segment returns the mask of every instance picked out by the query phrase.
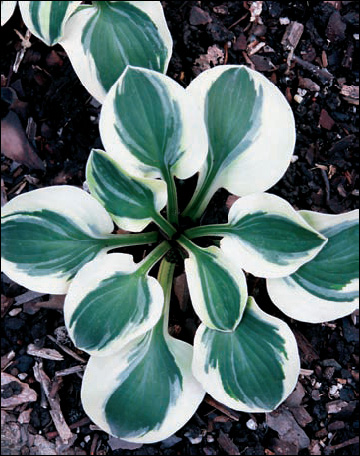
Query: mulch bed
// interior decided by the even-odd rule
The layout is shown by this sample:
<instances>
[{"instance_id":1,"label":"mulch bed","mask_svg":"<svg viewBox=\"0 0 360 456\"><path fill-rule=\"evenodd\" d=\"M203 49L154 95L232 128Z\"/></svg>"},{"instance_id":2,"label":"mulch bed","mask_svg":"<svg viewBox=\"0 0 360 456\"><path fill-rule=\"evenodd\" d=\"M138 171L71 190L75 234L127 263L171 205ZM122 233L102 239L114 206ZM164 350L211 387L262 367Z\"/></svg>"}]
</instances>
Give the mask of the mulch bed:
<instances>
[{"instance_id":1,"label":"mulch bed","mask_svg":"<svg viewBox=\"0 0 360 456\"><path fill-rule=\"evenodd\" d=\"M268 299L263 280L248 276L250 292L264 310L285 320L295 333L300 349L302 371L296 391L275 413L251 415L232 411L214 402L208 396L188 424L167 441L138 448L112 438L100 430L86 417L80 402L81 376L88 357L73 346L64 332L61 298L31 293L2 275L1 307L2 317L2 372L6 373L7 383L2 390L2 398L8 406L2 411L2 454L162 454L166 455L189 454L271 455L276 454L359 454L358 421L359 341L357 315L319 325L299 323L283 316ZM295 156L285 176L271 191L287 200L296 208L338 214L358 208L359 160L358 138L359 72L359 3L350 1L274 2L163 1L164 10L174 41L174 51L168 74L185 87L203 70L219 64L245 64L265 74L286 96L295 114L297 133ZM2 117L1 195L3 203L17 195L40 187L65 184L83 187L85 165L90 149L101 147L98 130L99 106L80 84L61 46L49 48L33 37L16 73L12 67L22 48L21 40L14 28L24 35L26 31L18 11L2 29L3 51L1 55ZM180 274L170 322L170 333L181 339L191 341L198 322L186 300ZM206 215L208 222L226 220L228 193L220 190L215 196ZM63 444L54 426L54 410L59 406L67 424L74 434L68 445ZM27 402L32 393L24 385L37 393L37 401ZM189 198L180 182L183 202ZM143 252L129 249L136 257ZM18 399L24 394L23 404Z\"/></svg>"}]
</instances>

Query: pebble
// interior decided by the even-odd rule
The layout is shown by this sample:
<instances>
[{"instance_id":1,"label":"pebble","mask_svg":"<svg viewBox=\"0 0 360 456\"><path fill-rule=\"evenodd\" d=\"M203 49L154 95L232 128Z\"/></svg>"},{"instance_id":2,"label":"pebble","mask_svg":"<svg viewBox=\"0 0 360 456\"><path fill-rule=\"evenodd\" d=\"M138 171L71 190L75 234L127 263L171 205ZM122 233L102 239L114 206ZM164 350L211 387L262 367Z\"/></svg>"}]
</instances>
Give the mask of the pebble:
<instances>
[{"instance_id":1,"label":"pebble","mask_svg":"<svg viewBox=\"0 0 360 456\"><path fill-rule=\"evenodd\" d=\"M286 25L290 24L290 19L287 17L280 17L279 20L280 25Z\"/></svg>"},{"instance_id":2,"label":"pebble","mask_svg":"<svg viewBox=\"0 0 360 456\"><path fill-rule=\"evenodd\" d=\"M329 395L334 397L338 397L339 396L339 392L338 387L337 385L332 385L329 389Z\"/></svg>"},{"instance_id":3,"label":"pebble","mask_svg":"<svg viewBox=\"0 0 360 456\"><path fill-rule=\"evenodd\" d=\"M207 435L207 442L209 443L213 443L214 441L214 437L211 435Z\"/></svg>"},{"instance_id":4,"label":"pebble","mask_svg":"<svg viewBox=\"0 0 360 456\"><path fill-rule=\"evenodd\" d=\"M84 440L87 444L91 439L92 438L88 435L84 437Z\"/></svg>"},{"instance_id":5,"label":"pebble","mask_svg":"<svg viewBox=\"0 0 360 456\"><path fill-rule=\"evenodd\" d=\"M328 414L335 414L340 412L343 408L347 407L348 403L344 401L340 400L335 400L337 401L330 402L326 404L326 409Z\"/></svg>"},{"instance_id":6,"label":"pebble","mask_svg":"<svg viewBox=\"0 0 360 456\"><path fill-rule=\"evenodd\" d=\"M21 308L16 308L12 309L9 313L8 312L9 316L14 317L23 311L22 310Z\"/></svg>"},{"instance_id":7,"label":"pebble","mask_svg":"<svg viewBox=\"0 0 360 456\"><path fill-rule=\"evenodd\" d=\"M254 419L251 419L246 422L246 424L247 428L254 431L258 428L258 424L257 423Z\"/></svg>"},{"instance_id":8,"label":"pebble","mask_svg":"<svg viewBox=\"0 0 360 456\"><path fill-rule=\"evenodd\" d=\"M187 437L190 442L190 443L195 444L193 445L200 444L202 441L202 435L194 436L194 434L190 432L187 432L183 435L186 437Z\"/></svg>"},{"instance_id":9,"label":"pebble","mask_svg":"<svg viewBox=\"0 0 360 456\"><path fill-rule=\"evenodd\" d=\"M303 99L303 97L298 94L297 93L294 97L294 102L295 100L298 104L302 103Z\"/></svg>"},{"instance_id":10,"label":"pebble","mask_svg":"<svg viewBox=\"0 0 360 456\"><path fill-rule=\"evenodd\" d=\"M28 376L28 374L26 373L20 373L19 372L18 377L21 381L25 380Z\"/></svg>"}]
</instances>

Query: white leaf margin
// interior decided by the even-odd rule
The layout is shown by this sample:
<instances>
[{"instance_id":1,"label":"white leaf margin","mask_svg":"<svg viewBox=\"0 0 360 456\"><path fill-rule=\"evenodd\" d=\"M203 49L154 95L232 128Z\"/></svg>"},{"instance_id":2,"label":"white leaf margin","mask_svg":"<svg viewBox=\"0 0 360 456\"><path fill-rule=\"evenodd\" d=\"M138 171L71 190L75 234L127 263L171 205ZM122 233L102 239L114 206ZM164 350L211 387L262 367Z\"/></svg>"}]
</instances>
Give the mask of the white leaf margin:
<instances>
[{"instance_id":1,"label":"white leaf margin","mask_svg":"<svg viewBox=\"0 0 360 456\"><path fill-rule=\"evenodd\" d=\"M11 18L15 10L17 1L1 1L1 26L5 25L7 21Z\"/></svg>"},{"instance_id":2,"label":"white leaf margin","mask_svg":"<svg viewBox=\"0 0 360 456\"><path fill-rule=\"evenodd\" d=\"M158 178L162 177L158 169L144 164L133 155L121 140L116 131L115 127L117 115L114 111L114 101L117 92L119 92L128 71L139 71L151 78L157 78L164 88L160 95L163 97L166 90L170 97L178 103L183 129L180 148L184 153L172 167L171 172L180 179L187 179L199 171L206 157L208 149L208 140L205 123L203 121L199 110L197 106L182 86L167 76L152 70L132 66L128 66L116 83L112 86L104 102L101 112L99 125L101 138L106 151L113 159L119 163L122 168L132 176L143 178Z\"/></svg>"},{"instance_id":3,"label":"white leaf margin","mask_svg":"<svg viewBox=\"0 0 360 456\"><path fill-rule=\"evenodd\" d=\"M210 366L207 374L205 370L206 355L209 348L202 343L202 338L204 331L208 328L202 323L197 330L194 341L194 353L192 365L192 370L195 377L202 385L206 392L218 401L235 410L250 413L257 413L270 412L276 408L289 396L296 386L300 370L300 360L297 343L294 335L287 324L279 319L267 314L261 310L253 298L249 297L247 304L260 320L264 320L272 326L276 328L277 332L282 336L285 341L285 349L289 359L290 360L285 367L284 390L282 398L274 408L270 410L252 407L242 401L238 401L230 397L225 391L221 377L218 370Z\"/></svg>"},{"instance_id":4,"label":"white leaf margin","mask_svg":"<svg viewBox=\"0 0 360 456\"><path fill-rule=\"evenodd\" d=\"M66 24L64 37L60 42L68 55L75 71L83 85L88 91L99 103L103 103L108 92L105 90L97 76L97 68L93 58L88 50L84 48L81 42L82 32L89 21L97 12L97 8L87 5L82 5L75 14L70 17ZM169 52L165 63L165 70L166 72L172 55L173 42L171 35L168 29L163 9L160 1L126 1L130 4L144 12L150 18L157 28L160 36ZM119 2L110 2L114 4Z\"/></svg>"},{"instance_id":5,"label":"white leaf margin","mask_svg":"<svg viewBox=\"0 0 360 456\"><path fill-rule=\"evenodd\" d=\"M169 348L182 374L183 380L183 389L179 390L176 402L169 405L166 417L157 430L150 431L143 435L127 437L122 437L122 439L130 442L146 444L154 443L168 438L186 424L189 419L193 416L204 397L205 392L192 373L191 364L193 353L193 347L185 342L173 338L165 334L165 338ZM81 396L83 407L90 418L105 431L111 435L111 430L105 415L105 406L107 400L118 386L118 379L122 372L129 367L129 356L142 338L138 338L127 345L114 356L102 358L96 357L91 357L85 371L82 385ZM149 394L151 394L151 386L149 386Z\"/></svg>"},{"instance_id":6,"label":"white leaf margin","mask_svg":"<svg viewBox=\"0 0 360 456\"><path fill-rule=\"evenodd\" d=\"M95 290L102 281L114 275L119 272L126 274L130 274L135 273L139 266L135 263L131 255L122 253L111 253L104 257L96 258L82 267L75 276L69 288L68 293L65 299L64 310L65 323L67 327L69 334L75 345L74 329L70 325L71 318L81 302L88 294ZM147 274L146 279L149 287L151 298L149 306L148 318L144 320L141 324L133 324L129 323L126 329L122 335L116 338L104 348L100 350L83 350L90 354L103 357L112 355L135 338L139 337L147 332L157 323L161 316L164 302L164 297L162 287L156 279Z\"/></svg>"},{"instance_id":7,"label":"white leaf margin","mask_svg":"<svg viewBox=\"0 0 360 456\"><path fill-rule=\"evenodd\" d=\"M99 238L104 237L113 231L114 226L110 216L102 206L94 198L84 191L76 187L64 185L37 189L27 193L22 194L13 199L2 208L2 216L7 216L20 211L33 212L41 210L48 210L64 216L72 220L72 222L90 236ZM33 291L56 294L66 294L70 284L67 276L62 273L52 274L40 276L29 275L17 267L17 265L2 258L1 261L1 268L3 272L16 282ZM103 257L106 253L108 249L104 249L97 255Z\"/></svg>"},{"instance_id":8,"label":"white leaf margin","mask_svg":"<svg viewBox=\"0 0 360 456\"><path fill-rule=\"evenodd\" d=\"M304 219L287 201L275 195L267 193L259 193L245 196L239 199L234 203L229 212L228 219L230 225L234 225L244 216L261 211L269 215L277 215L285 218L318 235L325 243L309 251L300 258L296 259L291 259L287 265L280 265L269 261L255 248L249 243L240 239L236 235L226 234L221 242L221 247L225 254L234 259L238 265L248 272L258 277L269 278L275 278L287 276L294 272L305 263L314 258L326 244L327 238L321 234L308 223Z\"/></svg>"},{"instance_id":9,"label":"white leaf margin","mask_svg":"<svg viewBox=\"0 0 360 456\"><path fill-rule=\"evenodd\" d=\"M132 178L138 181L151 190L154 196L154 206L156 211L159 212L164 208L167 202L167 187L165 182L161 180L146 178ZM120 217L108 212L115 223L124 230L136 233L143 231L153 220L152 218L139 219L135 219L127 217ZM87 182L93 179L91 170L94 165L92 158L94 152L99 152L106 156L113 161L114 166L118 168L119 172L123 173L130 177L120 166L118 161L116 161L108 154L100 150L93 150L91 152L86 165L86 176ZM97 196L93 195L94 198L98 200ZM94 179L94 184L96 187L96 183Z\"/></svg>"},{"instance_id":10,"label":"white leaf margin","mask_svg":"<svg viewBox=\"0 0 360 456\"><path fill-rule=\"evenodd\" d=\"M40 36L35 29L33 21L30 12L30 8L32 1L19 1L19 7L21 12L22 18L25 24L31 32L36 37L47 44L48 46L52 46L59 42L64 36L65 25L67 21L71 15L81 3L81 1L70 1L65 15L61 25L61 34L56 40L52 42L49 35L51 9L56 6L53 1L40 1L40 16L39 21L44 37Z\"/></svg>"},{"instance_id":11,"label":"white leaf margin","mask_svg":"<svg viewBox=\"0 0 360 456\"><path fill-rule=\"evenodd\" d=\"M347 316L359 307L359 297L351 301L335 302L319 298L308 292L289 277L275 279L267 279L267 290L271 300L284 314L296 320L309 323L321 323L333 320ZM303 218L317 230L321 231L347 221L359 220L359 211L355 210L344 214L325 214L303 210L299 212ZM345 292L353 291L359 288L359 278L345 287L342 291Z\"/></svg>"},{"instance_id":12,"label":"white leaf margin","mask_svg":"<svg viewBox=\"0 0 360 456\"><path fill-rule=\"evenodd\" d=\"M205 71L192 81L186 90L197 103L201 110L202 118L205 119L205 101L208 93L215 81L224 73L233 68L244 68L249 74L255 85L255 89L258 93L262 86L264 99L260 125L256 125L247 133L246 138L254 137L251 145L238 158L234 160L220 173L211 186L211 193L222 187L239 197L254 193L264 192L277 183L285 173L290 163L293 153L296 139L295 122L291 108L281 91L262 74L243 65L221 65ZM200 172L199 183L204 179L207 169L207 163L205 162Z\"/></svg>"}]
</instances>

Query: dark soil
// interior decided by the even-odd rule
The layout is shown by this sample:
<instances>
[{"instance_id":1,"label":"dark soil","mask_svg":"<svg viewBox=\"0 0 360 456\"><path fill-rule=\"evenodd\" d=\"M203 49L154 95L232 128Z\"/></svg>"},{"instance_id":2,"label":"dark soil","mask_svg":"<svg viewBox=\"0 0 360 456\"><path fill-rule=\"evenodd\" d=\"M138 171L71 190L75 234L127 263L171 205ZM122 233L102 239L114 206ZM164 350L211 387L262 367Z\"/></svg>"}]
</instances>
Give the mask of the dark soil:
<instances>
[{"instance_id":1,"label":"dark soil","mask_svg":"<svg viewBox=\"0 0 360 456\"><path fill-rule=\"evenodd\" d=\"M286 199L296 208L331 213L343 213L358 207L359 161L358 136L358 99L343 95L344 86L359 86L359 4L351 1L335 2L230 2L163 1L164 10L174 41L174 54L167 74L186 87L203 68L223 63L249 65L265 74L286 96L294 111L297 130L296 158L281 181L269 191ZM309 443L306 447L287 442L267 424L265 414L234 413L231 418L204 400L197 413L183 429L176 433L178 439L130 450L120 449L87 420L80 401L81 373L64 376L57 386L64 417L77 436L71 448L61 453L57 444L57 454L175 454L334 454L343 455L358 454L358 351L359 337L355 318L347 317L328 324L316 325L300 323L287 318L269 301L263 281L249 276L249 291L264 310L285 320L294 331L299 343L302 368L308 370L299 378L305 394L296 405L287 402L287 408L297 420ZM17 73L13 73L12 66L22 43L13 29L26 32L18 11L2 30L3 51L1 57L2 119L11 111L17 113L30 142L45 165L45 170L35 170L2 155L2 201L36 188L62 184L83 187L85 165L90 149L101 147L98 129L99 106L81 85L61 47L49 48L33 37ZM52 380L59 370L79 365L79 361L62 351L48 336L64 325L62 311L43 308L50 296L32 297L19 306L15 301L28 290L2 277L2 356L14 351L16 356L4 371L29 384L38 394L38 400L6 412L2 417L7 426L18 423L20 413L31 409L30 422L21 425L26 434L19 438L6 434L3 454L50 454L36 452L32 443L35 435L40 434L55 447L56 432L39 384L34 377L33 368L36 358L27 354L28 344L59 350L64 354L64 361L43 360L43 369ZM198 322L189 304L174 297L169 331L178 338L191 342ZM283 18L303 24L305 29L294 51L295 60L287 62L289 51L280 43L288 26ZM222 190L215 195L203 221L214 222L226 220L228 193ZM250 21L250 3L262 3L261 20ZM183 205L190 196L183 182L178 182ZM6 397L18 394L16 384L10 383L3 392ZM209 47L215 45L219 60L205 56ZM343 401L338 413L328 413L334 401ZM80 352L66 339L61 342L87 360L86 354ZM253 55L248 51L261 41L267 45ZM14 102L9 99L14 93L2 90L11 87L19 98ZM129 249L137 260L144 251ZM251 418L255 423L256 430L249 429L246 424ZM297 415L305 410L310 415L303 419Z\"/></svg>"}]
</instances>

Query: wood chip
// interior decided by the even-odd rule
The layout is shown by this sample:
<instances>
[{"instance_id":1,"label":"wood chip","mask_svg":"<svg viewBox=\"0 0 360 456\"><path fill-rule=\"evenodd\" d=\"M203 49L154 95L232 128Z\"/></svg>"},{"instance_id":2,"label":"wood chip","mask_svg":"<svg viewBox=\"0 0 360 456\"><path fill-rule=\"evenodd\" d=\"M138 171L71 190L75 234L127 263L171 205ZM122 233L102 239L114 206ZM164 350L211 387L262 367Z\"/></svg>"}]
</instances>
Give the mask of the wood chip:
<instances>
[{"instance_id":1,"label":"wood chip","mask_svg":"<svg viewBox=\"0 0 360 456\"><path fill-rule=\"evenodd\" d=\"M16 356L15 351L11 350L10 352L6 354L1 357L1 371L3 371L12 364L12 361L15 357Z\"/></svg>"},{"instance_id":2,"label":"wood chip","mask_svg":"<svg viewBox=\"0 0 360 456\"><path fill-rule=\"evenodd\" d=\"M27 350L27 354L32 355L30 356L35 356L46 359L57 361L61 361L64 359L63 355L62 355L56 350L48 348L39 348L37 347L33 344L29 344Z\"/></svg>"},{"instance_id":3,"label":"wood chip","mask_svg":"<svg viewBox=\"0 0 360 456\"><path fill-rule=\"evenodd\" d=\"M15 300L15 305L20 305L34 300L47 294L45 293L40 293L32 291L29 291L25 293L16 297Z\"/></svg>"},{"instance_id":4,"label":"wood chip","mask_svg":"<svg viewBox=\"0 0 360 456\"><path fill-rule=\"evenodd\" d=\"M238 448L230 438L224 432L220 430L218 439L218 443L221 448L225 451L225 454L232 455L239 455L241 454Z\"/></svg>"},{"instance_id":5,"label":"wood chip","mask_svg":"<svg viewBox=\"0 0 360 456\"><path fill-rule=\"evenodd\" d=\"M60 407L60 399L57 393L53 398L50 394L51 390L51 383L49 378L44 371L42 366L42 362L36 362L33 368L34 372L35 379L40 383L46 396L51 408L50 413L54 424L61 439L64 443L68 443L72 439L73 435L70 429L65 420Z\"/></svg>"},{"instance_id":6,"label":"wood chip","mask_svg":"<svg viewBox=\"0 0 360 456\"><path fill-rule=\"evenodd\" d=\"M236 412L230 409L224 405L220 403L211 397L207 395L206 394L204 401L224 414L230 418L235 421L239 421L239 414Z\"/></svg>"},{"instance_id":7,"label":"wood chip","mask_svg":"<svg viewBox=\"0 0 360 456\"><path fill-rule=\"evenodd\" d=\"M304 30L304 25L298 22L294 21L292 21L287 27L281 41L281 43L284 49L289 50L295 50L300 40Z\"/></svg>"},{"instance_id":8,"label":"wood chip","mask_svg":"<svg viewBox=\"0 0 360 456\"><path fill-rule=\"evenodd\" d=\"M343 96L344 100L351 104L358 106L359 104L359 86L355 86L343 85L341 89L340 94Z\"/></svg>"},{"instance_id":9,"label":"wood chip","mask_svg":"<svg viewBox=\"0 0 360 456\"><path fill-rule=\"evenodd\" d=\"M85 368L85 366L81 365L77 365L79 366L75 366L62 370L58 371L55 373L55 377L60 377L70 375L79 372L83 372Z\"/></svg>"},{"instance_id":10,"label":"wood chip","mask_svg":"<svg viewBox=\"0 0 360 456\"><path fill-rule=\"evenodd\" d=\"M28 383L22 383L20 380L13 376L2 371L1 376L1 406L2 408L10 410L21 404L37 401L37 395L35 391L29 387Z\"/></svg>"},{"instance_id":11,"label":"wood chip","mask_svg":"<svg viewBox=\"0 0 360 456\"><path fill-rule=\"evenodd\" d=\"M83 363L87 363L87 361L83 358L77 354L72 350L60 343L52 336L51 335L47 335L48 338L61 348L64 352L68 354L78 361L82 362Z\"/></svg>"}]
</instances>

